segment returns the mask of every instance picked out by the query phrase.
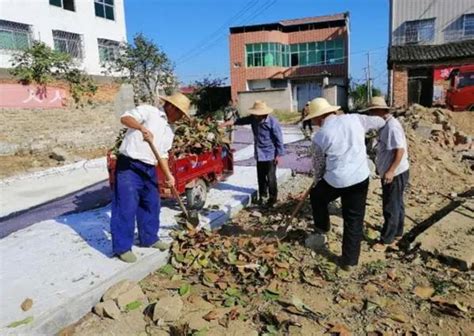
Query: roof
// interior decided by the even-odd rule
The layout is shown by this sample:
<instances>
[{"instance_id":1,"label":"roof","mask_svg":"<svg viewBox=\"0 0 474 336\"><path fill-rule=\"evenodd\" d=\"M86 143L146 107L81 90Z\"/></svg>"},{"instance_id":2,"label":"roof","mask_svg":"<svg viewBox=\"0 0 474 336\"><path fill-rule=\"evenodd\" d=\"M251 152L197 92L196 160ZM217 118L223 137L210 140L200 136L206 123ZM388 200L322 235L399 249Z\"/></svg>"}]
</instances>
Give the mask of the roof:
<instances>
[{"instance_id":1,"label":"roof","mask_svg":"<svg viewBox=\"0 0 474 336\"><path fill-rule=\"evenodd\" d=\"M326 28L328 26L344 26L346 23L346 18L349 17L349 12L342 13L338 13L329 15L317 16L302 18L283 20L275 22L252 25L244 26L240 26L230 27L230 32L233 33L248 32L262 30L272 30L293 31L297 31L299 27L305 27L313 25L312 29L322 28Z\"/></svg>"},{"instance_id":2,"label":"roof","mask_svg":"<svg viewBox=\"0 0 474 336\"><path fill-rule=\"evenodd\" d=\"M429 63L474 57L474 40L469 40L465 41L461 41L437 45L416 45L394 46L390 47L388 61L389 65L396 63Z\"/></svg>"},{"instance_id":3,"label":"roof","mask_svg":"<svg viewBox=\"0 0 474 336\"><path fill-rule=\"evenodd\" d=\"M347 13L338 13L338 14L319 16L310 17L297 19L284 20L277 22L283 26L290 26L303 24L307 24L325 22L344 20L345 20L346 16Z\"/></svg>"}]
</instances>

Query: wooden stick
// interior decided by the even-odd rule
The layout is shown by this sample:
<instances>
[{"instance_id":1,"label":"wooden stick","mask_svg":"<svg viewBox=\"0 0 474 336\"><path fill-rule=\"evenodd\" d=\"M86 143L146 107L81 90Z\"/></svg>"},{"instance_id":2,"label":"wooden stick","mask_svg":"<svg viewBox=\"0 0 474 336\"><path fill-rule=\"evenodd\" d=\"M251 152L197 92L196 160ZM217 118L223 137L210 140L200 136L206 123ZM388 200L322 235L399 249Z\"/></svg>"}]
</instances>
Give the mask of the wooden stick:
<instances>
[{"instance_id":1,"label":"wooden stick","mask_svg":"<svg viewBox=\"0 0 474 336\"><path fill-rule=\"evenodd\" d=\"M158 151L152 142L147 141L153 153L157 160L159 165L164 173L168 172L170 167L166 167L164 160L161 157ZM179 205L187 220L189 220L189 214L182 201L174 185L173 184L170 188Z\"/></svg>"}]
</instances>

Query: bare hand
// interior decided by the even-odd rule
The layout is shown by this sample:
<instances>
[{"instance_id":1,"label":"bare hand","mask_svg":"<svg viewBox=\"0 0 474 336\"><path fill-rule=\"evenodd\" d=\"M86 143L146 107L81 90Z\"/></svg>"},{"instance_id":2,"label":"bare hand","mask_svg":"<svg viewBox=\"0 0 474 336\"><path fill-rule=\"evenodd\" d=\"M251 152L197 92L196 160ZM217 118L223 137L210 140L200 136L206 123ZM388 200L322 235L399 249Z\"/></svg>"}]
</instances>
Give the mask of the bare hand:
<instances>
[{"instance_id":1,"label":"bare hand","mask_svg":"<svg viewBox=\"0 0 474 336\"><path fill-rule=\"evenodd\" d=\"M175 179L173 175L169 175L166 180L165 182L167 186L167 187L171 187L175 185Z\"/></svg>"},{"instance_id":2,"label":"bare hand","mask_svg":"<svg viewBox=\"0 0 474 336\"><path fill-rule=\"evenodd\" d=\"M383 178L383 183L385 184L389 184L393 182L394 176L394 172L389 170L389 171L386 172Z\"/></svg>"},{"instance_id":3,"label":"bare hand","mask_svg":"<svg viewBox=\"0 0 474 336\"><path fill-rule=\"evenodd\" d=\"M143 126L140 130L143 136L144 141L151 143L153 142L153 135L151 131L144 127Z\"/></svg>"},{"instance_id":4,"label":"bare hand","mask_svg":"<svg viewBox=\"0 0 474 336\"><path fill-rule=\"evenodd\" d=\"M277 165L279 165L281 161L281 157L280 156L276 156L274 160L275 165L279 166Z\"/></svg>"}]
</instances>

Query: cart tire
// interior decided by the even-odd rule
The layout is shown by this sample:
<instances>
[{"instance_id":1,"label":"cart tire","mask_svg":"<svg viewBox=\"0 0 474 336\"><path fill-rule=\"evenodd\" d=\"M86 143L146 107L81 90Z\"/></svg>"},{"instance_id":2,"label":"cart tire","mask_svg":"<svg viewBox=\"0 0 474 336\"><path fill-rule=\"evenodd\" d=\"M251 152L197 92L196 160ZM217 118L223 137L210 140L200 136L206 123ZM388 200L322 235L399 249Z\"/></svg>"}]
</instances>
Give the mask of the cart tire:
<instances>
[{"instance_id":1,"label":"cart tire","mask_svg":"<svg viewBox=\"0 0 474 336\"><path fill-rule=\"evenodd\" d=\"M203 208L205 204L207 197L207 193L208 189L205 181L199 178L193 188L186 189L187 208L191 210L199 210Z\"/></svg>"}]
</instances>

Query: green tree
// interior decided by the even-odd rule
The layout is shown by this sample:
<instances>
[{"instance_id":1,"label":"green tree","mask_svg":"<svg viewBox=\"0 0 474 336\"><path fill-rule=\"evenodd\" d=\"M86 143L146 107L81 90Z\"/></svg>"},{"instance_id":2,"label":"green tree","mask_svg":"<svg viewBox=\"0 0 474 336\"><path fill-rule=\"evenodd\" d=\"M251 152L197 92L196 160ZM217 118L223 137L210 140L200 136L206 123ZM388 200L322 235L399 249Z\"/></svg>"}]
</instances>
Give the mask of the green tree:
<instances>
[{"instance_id":1,"label":"green tree","mask_svg":"<svg viewBox=\"0 0 474 336\"><path fill-rule=\"evenodd\" d=\"M194 92L189 97L192 103L197 108L197 115L201 115L201 116L214 114L214 112L222 110L228 103L230 99L230 92L228 87L224 86L227 78L212 78L209 76L195 82L191 85L194 89Z\"/></svg>"},{"instance_id":2,"label":"green tree","mask_svg":"<svg viewBox=\"0 0 474 336\"><path fill-rule=\"evenodd\" d=\"M121 44L119 52L116 58L110 61L107 70L110 73L118 73L122 74L121 81L133 85L135 105L141 102L153 103L155 102L158 89L163 89L167 95L177 88L177 81L174 72L174 66L165 52L161 50L159 46L142 34L138 34L133 39L133 44L125 43Z\"/></svg>"},{"instance_id":3,"label":"green tree","mask_svg":"<svg viewBox=\"0 0 474 336\"><path fill-rule=\"evenodd\" d=\"M34 41L32 46L20 52L14 54L11 61L12 67L10 73L21 83L26 85L33 84L38 86L41 92L46 93L47 84L56 81L64 81L68 84L71 95L75 103L79 105L83 105L83 98L86 97L90 98L96 91L97 87L90 77L76 67L70 55L53 50L43 42Z\"/></svg>"},{"instance_id":4,"label":"green tree","mask_svg":"<svg viewBox=\"0 0 474 336\"><path fill-rule=\"evenodd\" d=\"M366 106L367 104L367 93L368 91L367 84L355 84L353 87L352 85L349 95L352 98L355 110L356 109L360 109ZM372 87L372 96L381 96L382 94L381 90L375 87Z\"/></svg>"}]
</instances>

